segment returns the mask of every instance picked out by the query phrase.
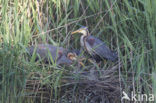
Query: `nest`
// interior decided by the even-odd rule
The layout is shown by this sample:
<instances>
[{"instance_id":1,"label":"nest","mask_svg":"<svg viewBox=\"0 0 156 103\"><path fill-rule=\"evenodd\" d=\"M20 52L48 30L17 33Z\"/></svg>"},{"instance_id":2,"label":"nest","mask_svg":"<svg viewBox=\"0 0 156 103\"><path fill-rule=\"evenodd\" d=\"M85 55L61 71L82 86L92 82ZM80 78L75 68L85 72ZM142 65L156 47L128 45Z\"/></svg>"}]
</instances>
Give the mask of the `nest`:
<instances>
[{"instance_id":1,"label":"nest","mask_svg":"<svg viewBox=\"0 0 156 103\"><path fill-rule=\"evenodd\" d=\"M73 72L64 73L62 77L59 81L59 85L55 86L53 85L56 85L52 83L50 84L42 84L42 80L38 79L31 79L27 80L25 91L27 95L25 97L33 100L38 103L38 102L49 103L49 102L62 103L66 101L73 103L84 103L84 101L88 102L89 103L115 103L120 102L121 98L121 94L120 92L122 87L122 83L119 80L118 70L117 69L119 64L105 70L103 69L99 69L97 70L95 66L91 67L90 68L89 70L85 71L76 71L78 72L72 71ZM29 79L31 77L43 78L43 76L38 73L31 73L31 75L29 75ZM47 75L51 74L51 72L48 72Z\"/></svg>"}]
</instances>

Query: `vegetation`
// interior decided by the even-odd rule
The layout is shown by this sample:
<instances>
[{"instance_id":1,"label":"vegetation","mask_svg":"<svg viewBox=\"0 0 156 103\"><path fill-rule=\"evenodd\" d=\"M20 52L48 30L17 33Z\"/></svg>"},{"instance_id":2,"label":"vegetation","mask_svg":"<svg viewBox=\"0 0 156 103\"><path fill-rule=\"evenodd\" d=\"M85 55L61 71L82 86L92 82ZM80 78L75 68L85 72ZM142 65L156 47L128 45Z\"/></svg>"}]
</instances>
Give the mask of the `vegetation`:
<instances>
[{"instance_id":1,"label":"vegetation","mask_svg":"<svg viewBox=\"0 0 156 103\"><path fill-rule=\"evenodd\" d=\"M0 103L22 103L20 102L32 103L58 102L65 103L75 102L91 103L91 98L96 96L90 93L96 91L99 93L98 88L99 85L106 85L108 83L112 85L107 85L112 90L111 86L120 86L120 93L121 95L123 90L127 93L134 91L135 93L152 94L156 94L156 35L156 0L88 0L0 0ZM34 44L43 43L48 43L53 45L62 46L66 48L73 48L80 49L79 36L75 35L71 37L70 33L80 27L80 25L87 26L92 35L98 37L108 45L112 50L116 50L118 53L119 59L117 63L106 62L101 64L100 69L96 63L92 63L84 62L85 66L79 70L82 74L93 69L90 68L95 67L95 71L99 71L100 75L106 75L112 77L96 82L92 82L90 73L88 81L80 81L82 77L79 73L74 74L78 67L77 67L76 63L69 67L59 67L55 65L42 63L44 62L35 61L35 57L29 57L25 55L27 47ZM83 87L89 84L88 94L84 93ZM101 72L104 70L111 70L111 72ZM97 101L95 102L103 101L107 101L106 99ZM78 80L78 84L74 82ZM99 84L95 86L94 83Z\"/></svg>"}]
</instances>

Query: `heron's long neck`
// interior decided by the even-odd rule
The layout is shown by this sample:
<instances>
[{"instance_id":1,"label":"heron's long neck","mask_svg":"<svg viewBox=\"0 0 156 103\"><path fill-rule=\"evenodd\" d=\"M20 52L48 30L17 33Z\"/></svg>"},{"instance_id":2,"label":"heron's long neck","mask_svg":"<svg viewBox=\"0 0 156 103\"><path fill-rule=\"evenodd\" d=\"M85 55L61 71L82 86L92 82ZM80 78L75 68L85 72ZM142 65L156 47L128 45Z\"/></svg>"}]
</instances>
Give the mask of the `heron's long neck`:
<instances>
[{"instance_id":1,"label":"heron's long neck","mask_svg":"<svg viewBox=\"0 0 156 103\"><path fill-rule=\"evenodd\" d=\"M82 35L80 39L81 46L84 47L84 41L85 37L88 37L86 35Z\"/></svg>"},{"instance_id":2,"label":"heron's long neck","mask_svg":"<svg viewBox=\"0 0 156 103\"><path fill-rule=\"evenodd\" d=\"M89 31L87 30L84 32L83 33L81 36L80 43L81 41L81 46L84 47L84 42L86 37L89 36Z\"/></svg>"},{"instance_id":3,"label":"heron's long neck","mask_svg":"<svg viewBox=\"0 0 156 103\"><path fill-rule=\"evenodd\" d=\"M89 36L89 31L87 29L84 34L83 33L84 37Z\"/></svg>"}]
</instances>

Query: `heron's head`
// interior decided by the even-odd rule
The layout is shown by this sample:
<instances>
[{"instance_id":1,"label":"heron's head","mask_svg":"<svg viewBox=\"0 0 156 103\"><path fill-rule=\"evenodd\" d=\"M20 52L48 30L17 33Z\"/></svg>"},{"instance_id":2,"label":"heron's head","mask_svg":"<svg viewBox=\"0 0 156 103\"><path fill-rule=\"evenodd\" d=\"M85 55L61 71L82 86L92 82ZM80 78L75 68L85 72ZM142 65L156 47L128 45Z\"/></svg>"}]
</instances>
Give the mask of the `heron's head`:
<instances>
[{"instance_id":1,"label":"heron's head","mask_svg":"<svg viewBox=\"0 0 156 103\"><path fill-rule=\"evenodd\" d=\"M88 36L89 34L88 28L86 27L81 27L81 28L71 33L71 34L80 33L84 35L84 36Z\"/></svg>"},{"instance_id":2,"label":"heron's head","mask_svg":"<svg viewBox=\"0 0 156 103\"><path fill-rule=\"evenodd\" d=\"M71 60L77 60L77 54L75 53L70 52L67 54L67 58L69 58Z\"/></svg>"},{"instance_id":3,"label":"heron's head","mask_svg":"<svg viewBox=\"0 0 156 103\"><path fill-rule=\"evenodd\" d=\"M75 53L70 52L67 54L67 58L71 60L72 61L78 61L78 62L81 66L85 67L85 66L82 61L84 59L83 57L81 61L78 60L80 59L76 58L79 56Z\"/></svg>"}]
</instances>

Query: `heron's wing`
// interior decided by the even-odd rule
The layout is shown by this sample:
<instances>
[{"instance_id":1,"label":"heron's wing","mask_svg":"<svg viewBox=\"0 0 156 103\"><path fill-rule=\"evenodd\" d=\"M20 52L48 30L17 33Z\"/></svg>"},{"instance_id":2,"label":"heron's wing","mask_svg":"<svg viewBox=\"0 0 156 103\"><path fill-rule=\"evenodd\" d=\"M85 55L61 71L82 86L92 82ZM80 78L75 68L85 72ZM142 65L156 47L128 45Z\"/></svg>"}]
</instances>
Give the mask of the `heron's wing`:
<instances>
[{"instance_id":1,"label":"heron's wing","mask_svg":"<svg viewBox=\"0 0 156 103\"><path fill-rule=\"evenodd\" d=\"M65 48L55 46L48 44L37 44L39 45L35 45L28 48L29 51L31 55L32 55L36 47L36 51L35 52L42 58L48 59L49 57L49 52L50 54L51 55L53 60L54 60L60 56L59 51L63 53L64 49Z\"/></svg>"},{"instance_id":2,"label":"heron's wing","mask_svg":"<svg viewBox=\"0 0 156 103\"><path fill-rule=\"evenodd\" d=\"M93 41L90 43L91 42L87 42L88 44L88 46L89 44L91 49L92 47L92 52L97 55L101 57L102 58L106 58L106 59L114 61L115 58L116 60L116 55L108 48L106 44L97 38L93 36L87 36L89 37L85 40L88 41Z\"/></svg>"},{"instance_id":3,"label":"heron's wing","mask_svg":"<svg viewBox=\"0 0 156 103\"><path fill-rule=\"evenodd\" d=\"M37 53L39 53L41 55L47 57L45 58L49 58L49 52L50 54L51 55L53 60L57 59L56 58L56 53L57 47L49 44L38 44L37 47Z\"/></svg>"},{"instance_id":4,"label":"heron's wing","mask_svg":"<svg viewBox=\"0 0 156 103\"><path fill-rule=\"evenodd\" d=\"M61 58L58 59L56 63L59 65L61 64L65 64L69 65L72 64L72 61L69 59L64 55L62 55Z\"/></svg>"},{"instance_id":5,"label":"heron's wing","mask_svg":"<svg viewBox=\"0 0 156 103\"><path fill-rule=\"evenodd\" d=\"M29 46L28 50L31 56L32 55L33 55L34 52L40 56L42 58L46 57L47 52L46 51L46 50L41 47L43 46L38 46L34 45L30 47Z\"/></svg>"}]
</instances>

